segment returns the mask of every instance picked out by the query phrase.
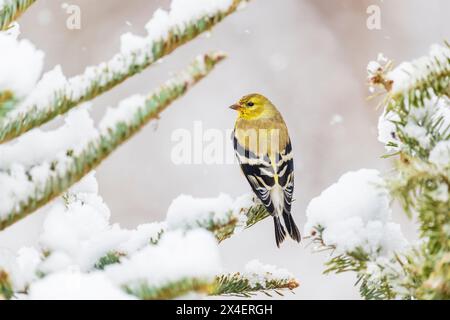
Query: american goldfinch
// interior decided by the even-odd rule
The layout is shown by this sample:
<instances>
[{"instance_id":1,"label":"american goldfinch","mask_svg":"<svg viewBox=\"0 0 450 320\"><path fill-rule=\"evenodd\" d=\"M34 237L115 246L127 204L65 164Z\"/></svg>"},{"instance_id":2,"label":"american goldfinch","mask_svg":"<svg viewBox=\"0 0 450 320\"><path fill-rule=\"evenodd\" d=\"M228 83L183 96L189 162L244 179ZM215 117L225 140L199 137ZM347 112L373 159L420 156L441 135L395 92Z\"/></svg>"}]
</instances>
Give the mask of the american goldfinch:
<instances>
[{"instance_id":1,"label":"american goldfinch","mask_svg":"<svg viewBox=\"0 0 450 320\"><path fill-rule=\"evenodd\" d=\"M233 142L236 155L241 168L253 191L273 217L274 222L276 243L278 248L285 238L286 232L280 220L282 216L288 233L293 240L300 242L301 236L291 214L291 207L294 187L293 156L291 144L287 128L282 116L270 100L259 94L250 94L241 98L238 103L234 104L229 108L236 110L238 114L233 134Z\"/></svg>"}]
</instances>

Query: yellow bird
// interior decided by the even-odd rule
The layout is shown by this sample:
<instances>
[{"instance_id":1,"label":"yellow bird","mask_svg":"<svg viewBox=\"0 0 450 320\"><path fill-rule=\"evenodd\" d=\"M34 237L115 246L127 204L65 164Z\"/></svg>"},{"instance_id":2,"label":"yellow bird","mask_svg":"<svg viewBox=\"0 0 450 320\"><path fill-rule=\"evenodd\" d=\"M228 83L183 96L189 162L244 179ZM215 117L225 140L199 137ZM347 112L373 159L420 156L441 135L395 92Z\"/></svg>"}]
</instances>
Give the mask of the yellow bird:
<instances>
[{"instance_id":1,"label":"yellow bird","mask_svg":"<svg viewBox=\"0 0 450 320\"><path fill-rule=\"evenodd\" d=\"M284 223L291 238L300 243L301 236L291 214L291 209L294 187L294 173L292 148L287 128L282 116L272 102L261 94L250 94L241 98L238 103L234 104L229 108L236 110L238 114L233 134L233 142L236 155L241 168L252 189L273 217L275 229L275 237L278 248L286 236L286 232L280 220L283 216Z\"/></svg>"}]
</instances>

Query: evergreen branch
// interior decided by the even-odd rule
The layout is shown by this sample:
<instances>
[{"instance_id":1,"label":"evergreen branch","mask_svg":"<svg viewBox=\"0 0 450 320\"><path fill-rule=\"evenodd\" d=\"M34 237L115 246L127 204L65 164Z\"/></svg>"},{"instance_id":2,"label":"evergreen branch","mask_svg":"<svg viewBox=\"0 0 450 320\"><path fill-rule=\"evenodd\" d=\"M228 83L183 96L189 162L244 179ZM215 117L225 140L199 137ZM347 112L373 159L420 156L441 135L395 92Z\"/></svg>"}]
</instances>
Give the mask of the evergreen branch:
<instances>
[{"instance_id":1,"label":"evergreen branch","mask_svg":"<svg viewBox=\"0 0 450 320\"><path fill-rule=\"evenodd\" d=\"M448 95L450 84L450 47L448 42L441 46L435 45L428 56L422 57L413 61L401 64L396 69L392 70L392 61L387 61L384 66L380 65L378 69L374 71L370 71L370 84L383 87L387 93L387 95L384 101L387 106L388 110L396 110L399 114L408 113L411 106L418 107L423 107L425 99L430 99L432 94L439 96ZM404 78L407 74L407 80Z\"/></svg>"},{"instance_id":2,"label":"evergreen branch","mask_svg":"<svg viewBox=\"0 0 450 320\"><path fill-rule=\"evenodd\" d=\"M110 251L105 255L98 260L94 267L96 269L100 270L104 270L106 266L118 263L120 262L120 258L124 256L125 255L121 253L116 251Z\"/></svg>"},{"instance_id":3,"label":"evergreen branch","mask_svg":"<svg viewBox=\"0 0 450 320\"><path fill-rule=\"evenodd\" d=\"M326 263L327 269L323 272L326 274L333 272L337 274L344 272L357 272L357 281L354 285L359 285L359 290L362 297L367 300L393 299L397 297L398 293L393 290L393 283L405 275L399 276L398 271L393 267L396 263L396 261L387 260L382 264L376 261L373 261L362 248L357 248L356 250L339 255L332 258ZM373 268L376 268L378 275L373 275L369 270L369 264L371 264Z\"/></svg>"},{"instance_id":4,"label":"evergreen branch","mask_svg":"<svg viewBox=\"0 0 450 320\"><path fill-rule=\"evenodd\" d=\"M33 4L37 0L5 0L3 7L0 8L0 31L7 30L11 23L19 18L19 16Z\"/></svg>"},{"instance_id":5,"label":"evergreen branch","mask_svg":"<svg viewBox=\"0 0 450 320\"><path fill-rule=\"evenodd\" d=\"M277 290L293 290L299 286L298 281L294 278L280 278L264 279L264 281L257 281L246 275L239 272L221 275L216 277L215 285L213 289L209 294L212 295L231 295L243 297L248 297L262 291L266 295L270 296L270 291L273 291L280 295L283 295Z\"/></svg>"},{"instance_id":6,"label":"evergreen branch","mask_svg":"<svg viewBox=\"0 0 450 320\"><path fill-rule=\"evenodd\" d=\"M235 233L239 227L239 219L233 216L229 221L229 222L224 224L215 226L211 226L211 228L206 228L210 231L214 233L219 242L227 239ZM260 221L271 215L262 204L257 204L244 211L247 211L240 214L246 214L245 229L249 228Z\"/></svg>"},{"instance_id":7,"label":"evergreen branch","mask_svg":"<svg viewBox=\"0 0 450 320\"><path fill-rule=\"evenodd\" d=\"M168 82L157 89L145 99L145 104L134 109L130 122L118 122L113 128L109 127L107 131L101 133L97 138L92 140L83 150L76 153L72 150L67 150L62 172L58 172L55 168L60 165L62 160L54 160L51 173L43 183L35 183L33 192L25 199L19 201L12 211L4 215L0 223L0 231L41 207L62 193L97 166L116 149L141 129L146 124L150 121L157 118L161 112L175 100L183 95L189 88L207 75L217 63L224 59L224 55L218 52L204 55L198 58L182 72Z\"/></svg>"},{"instance_id":8,"label":"evergreen branch","mask_svg":"<svg viewBox=\"0 0 450 320\"><path fill-rule=\"evenodd\" d=\"M185 278L174 282L172 282L162 286L150 286L145 282L135 285L126 285L122 287L127 293L144 300L162 300L173 299L191 293L206 294L211 291L213 284L209 279Z\"/></svg>"},{"instance_id":9,"label":"evergreen branch","mask_svg":"<svg viewBox=\"0 0 450 320\"><path fill-rule=\"evenodd\" d=\"M387 146L397 150L396 170L387 180L390 194L400 202L405 212L410 216L417 215L420 225L421 244L403 256L405 261L396 260L402 271L398 273L393 272L378 285L382 293L364 284L370 280L369 274L360 273L362 294L369 297L392 298L397 295L405 298L428 299L450 299L448 261L446 256L450 250L449 236L450 232L450 169L445 151L450 139L450 128L448 115L450 80L450 47L447 42L444 46L433 46L429 55L401 65L390 72L390 61L383 66L372 63L379 68L372 68L371 81L373 85L381 85L387 92L384 102L385 108L384 121L391 121L392 127L385 126L389 131L383 132L383 136L391 135L392 139L383 139ZM396 284L391 294L385 287L392 283Z\"/></svg>"},{"instance_id":10,"label":"evergreen branch","mask_svg":"<svg viewBox=\"0 0 450 320\"><path fill-rule=\"evenodd\" d=\"M226 217L221 219L215 219L215 214L213 211L208 219L196 220L193 227L189 225L178 226L185 229L200 228L205 229L213 233L219 243L227 239L240 230L240 228L249 228L258 222L268 217L270 214L261 203L256 203L248 208L241 208L239 212L235 212L231 211L227 212Z\"/></svg>"},{"instance_id":11,"label":"evergreen branch","mask_svg":"<svg viewBox=\"0 0 450 320\"><path fill-rule=\"evenodd\" d=\"M10 140L22 134L51 120L57 116L66 112L83 102L88 101L118 85L130 77L140 72L161 58L169 54L182 45L208 30L220 22L227 16L236 11L239 6L249 0L234 0L226 12L217 12L213 15L206 15L194 21L183 27L177 26L169 30L166 38L160 41L151 41L144 46L129 53L118 53L107 63L102 63L97 66L87 68L84 73L69 80L65 90L58 89L48 96L53 98L49 105L41 107L36 105L24 106L24 111L10 112L4 119L0 119L0 143Z\"/></svg>"},{"instance_id":12,"label":"evergreen branch","mask_svg":"<svg viewBox=\"0 0 450 320\"><path fill-rule=\"evenodd\" d=\"M227 239L237 232L237 228L241 227L239 217L230 213L226 220L216 222L212 219L205 221L196 221L196 227L205 229L213 233L219 243ZM262 204L258 203L248 208L242 208L238 214L246 216L244 228L249 228L258 222L264 219L270 215ZM116 251L111 251L99 259L95 266L96 269L103 270L108 265L119 263L121 258L125 256L124 253ZM149 240L149 243L154 245L158 244L159 240L163 235L166 230L163 227L158 234L158 238ZM191 229L189 226L185 229Z\"/></svg>"},{"instance_id":13,"label":"evergreen branch","mask_svg":"<svg viewBox=\"0 0 450 320\"><path fill-rule=\"evenodd\" d=\"M10 299L14 294L13 288L9 278L9 276L7 272L1 269L0 270L0 300L6 299Z\"/></svg>"}]
</instances>

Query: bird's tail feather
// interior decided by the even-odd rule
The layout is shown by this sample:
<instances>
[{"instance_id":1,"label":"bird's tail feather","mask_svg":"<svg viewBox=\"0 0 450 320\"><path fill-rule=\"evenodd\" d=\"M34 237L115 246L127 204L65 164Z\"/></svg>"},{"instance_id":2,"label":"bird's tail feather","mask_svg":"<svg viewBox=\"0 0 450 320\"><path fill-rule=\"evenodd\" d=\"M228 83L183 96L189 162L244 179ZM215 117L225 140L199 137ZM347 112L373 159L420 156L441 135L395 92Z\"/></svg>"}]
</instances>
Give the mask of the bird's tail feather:
<instances>
[{"instance_id":1,"label":"bird's tail feather","mask_svg":"<svg viewBox=\"0 0 450 320\"><path fill-rule=\"evenodd\" d=\"M275 216L273 217L274 221L275 233L276 243L279 248L280 246L280 245L284 240L286 236L286 232L283 226L280 221L279 217L277 216Z\"/></svg>"},{"instance_id":2,"label":"bird's tail feather","mask_svg":"<svg viewBox=\"0 0 450 320\"><path fill-rule=\"evenodd\" d=\"M299 242L301 241L301 235L295 223L291 214L291 213L284 211L283 213L283 217L286 228L291 238L296 241Z\"/></svg>"}]
</instances>

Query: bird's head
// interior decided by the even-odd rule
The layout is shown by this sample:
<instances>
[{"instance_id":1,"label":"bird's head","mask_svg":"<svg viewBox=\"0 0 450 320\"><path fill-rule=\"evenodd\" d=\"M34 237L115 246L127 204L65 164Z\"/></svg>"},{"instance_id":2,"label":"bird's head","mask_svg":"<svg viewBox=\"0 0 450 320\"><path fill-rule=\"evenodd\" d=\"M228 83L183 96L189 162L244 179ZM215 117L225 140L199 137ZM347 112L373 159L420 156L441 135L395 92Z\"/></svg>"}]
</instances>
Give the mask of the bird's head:
<instances>
[{"instance_id":1,"label":"bird's head","mask_svg":"<svg viewBox=\"0 0 450 320\"><path fill-rule=\"evenodd\" d=\"M275 115L277 111L274 106L269 99L260 94L250 94L243 97L236 103L229 107L237 111L238 111L238 117L248 120L254 120L259 119L265 117L271 117Z\"/></svg>"}]
</instances>

